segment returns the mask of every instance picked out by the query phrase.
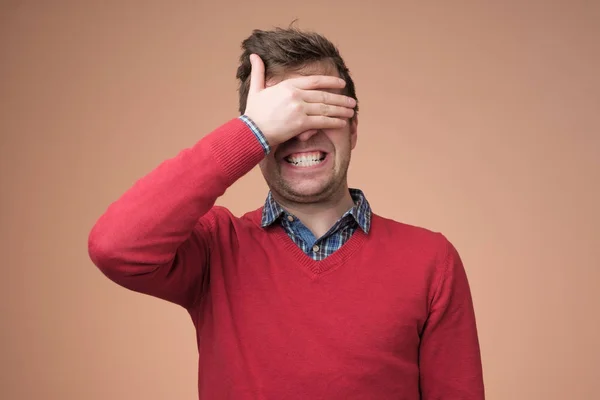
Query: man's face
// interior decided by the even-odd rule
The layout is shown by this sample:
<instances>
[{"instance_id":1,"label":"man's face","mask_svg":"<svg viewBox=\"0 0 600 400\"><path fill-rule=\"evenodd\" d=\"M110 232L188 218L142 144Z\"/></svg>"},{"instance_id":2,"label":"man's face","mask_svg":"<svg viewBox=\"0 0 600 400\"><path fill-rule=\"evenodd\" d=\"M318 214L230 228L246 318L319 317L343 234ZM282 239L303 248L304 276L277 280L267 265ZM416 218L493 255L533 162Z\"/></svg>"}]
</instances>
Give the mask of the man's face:
<instances>
[{"instance_id":1,"label":"man's face","mask_svg":"<svg viewBox=\"0 0 600 400\"><path fill-rule=\"evenodd\" d=\"M344 128L304 132L272 149L271 153L260 163L260 169L270 189L276 198L281 200L298 203L310 203L327 201L340 195L342 191L347 190L347 172L351 156L351 152L355 147L357 139L357 119L353 118ZM309 74L324 74L338 76L337 71L330 65L317 64L298 73L289 73L282 77L269 80L267 86L275 84L282 80ZM335 93L342 93L336 89Z\"/></svg>"}]
</instances>

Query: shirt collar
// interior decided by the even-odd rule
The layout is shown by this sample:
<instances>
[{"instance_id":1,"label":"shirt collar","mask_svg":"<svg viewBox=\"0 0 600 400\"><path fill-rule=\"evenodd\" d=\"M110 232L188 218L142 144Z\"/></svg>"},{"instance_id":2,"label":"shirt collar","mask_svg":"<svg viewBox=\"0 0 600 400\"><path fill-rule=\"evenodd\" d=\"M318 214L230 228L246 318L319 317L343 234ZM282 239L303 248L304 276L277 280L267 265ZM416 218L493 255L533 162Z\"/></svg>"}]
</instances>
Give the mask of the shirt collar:
<instances>
[{"instance_id":1,"label":"shirt collar","mask_svg":"<svg viewBox=\"0 0 600 400\"><path fill-rule=\"evenodd\" d=\"M358 189L350 188L349 191L354 202L354 206L346 212L342 218L349 214L352 216L362 230L366 233L370 230L372 210L363 192ZM262 227L266 227L271 225L279 219L282 215L287 217L288 213L274 199L270 190L263 207L261 223Z\"/></svg>"}]
</instances>

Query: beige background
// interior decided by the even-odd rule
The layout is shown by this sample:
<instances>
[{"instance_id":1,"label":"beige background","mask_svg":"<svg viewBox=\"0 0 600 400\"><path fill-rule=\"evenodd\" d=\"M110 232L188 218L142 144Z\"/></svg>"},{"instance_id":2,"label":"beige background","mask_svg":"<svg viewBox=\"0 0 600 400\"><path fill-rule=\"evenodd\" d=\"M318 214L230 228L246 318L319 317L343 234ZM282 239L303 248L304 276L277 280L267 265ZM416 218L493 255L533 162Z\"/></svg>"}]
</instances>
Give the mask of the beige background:
<instances>
[{"instance_id":1,"label":"beige background","mask_svg":"<svg viewBox=\"0 0 600 400\"><path fill-rule=\"evenodd\" d=\"M1 263L0 292L1 322L0 398L8 400L190 399L196 398L196 355L194 329L184 309L125 290L104 279L87 258L87 233L100 213L141 175L237 114L235 73L240 43L253 29L284 25L299 17L299 27L317 29L339 44L355 78L361 105L358 143L350 173L350 185L363 188L377 213L446 233L461 251L470 278L479 322L488 400L596 400L600 392L600 211L600 5L595 1L426 2L383 2L366 7L365 2L281 1L38 1L0 0ZM238 214L261 204L267 191L257 168L218 201Z\"/></svg>"}]
</instances>

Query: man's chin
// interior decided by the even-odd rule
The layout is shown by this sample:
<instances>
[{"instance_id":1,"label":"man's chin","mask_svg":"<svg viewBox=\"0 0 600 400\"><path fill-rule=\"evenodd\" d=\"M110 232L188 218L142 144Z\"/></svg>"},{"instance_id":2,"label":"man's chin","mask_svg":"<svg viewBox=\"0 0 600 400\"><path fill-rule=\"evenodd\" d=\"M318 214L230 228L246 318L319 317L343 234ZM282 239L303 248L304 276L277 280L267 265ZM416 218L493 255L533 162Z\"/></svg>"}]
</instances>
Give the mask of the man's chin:
<instances>
[{"instance_id":1,"label":"man's chin","mask_svg":"<svg viewBox=\"0 0 600 400\"><path fill-rule=\"evenodd\" d=\"M323 200L329 196L331 189L331 184L328 182L317 182L314 180L303 182L291 182L284 185L283 195L291 200L296 202L307 203Z\"/></svg>"}]
</instances>

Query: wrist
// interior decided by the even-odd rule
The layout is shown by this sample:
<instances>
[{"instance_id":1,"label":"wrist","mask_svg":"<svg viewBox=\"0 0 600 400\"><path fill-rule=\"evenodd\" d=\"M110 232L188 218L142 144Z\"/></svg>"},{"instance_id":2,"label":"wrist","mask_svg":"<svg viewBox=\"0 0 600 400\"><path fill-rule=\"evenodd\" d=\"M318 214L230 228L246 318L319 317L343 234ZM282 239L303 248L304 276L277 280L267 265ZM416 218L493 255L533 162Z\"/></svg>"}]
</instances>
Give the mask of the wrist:
<instances>
[{"instance_id":1,"label":"wrist","mask_svg":"<svg viewBox=\"0 0 600 400\"><path fill-rule=\"evenodd\" d=\"M224 173L228 186L251 170L255 166L265 157L264 150L249 127L241 119L236 118L223 125L201 140L211 149L213 158Z\"/></svg>"},{"instance_id":2,"label":"wrist","mask_svg":"<svg viewBox=\"0 0 600 400\"><path fill-rule=\"evenodd\" d=\"M271 152L271 146L267 138L259 127L254 121L251 117L246 114L242 114L239 118L241 120L245 123L255 136L258 141L262 147L266 156Z\"/></svg>"}]
</instances>

